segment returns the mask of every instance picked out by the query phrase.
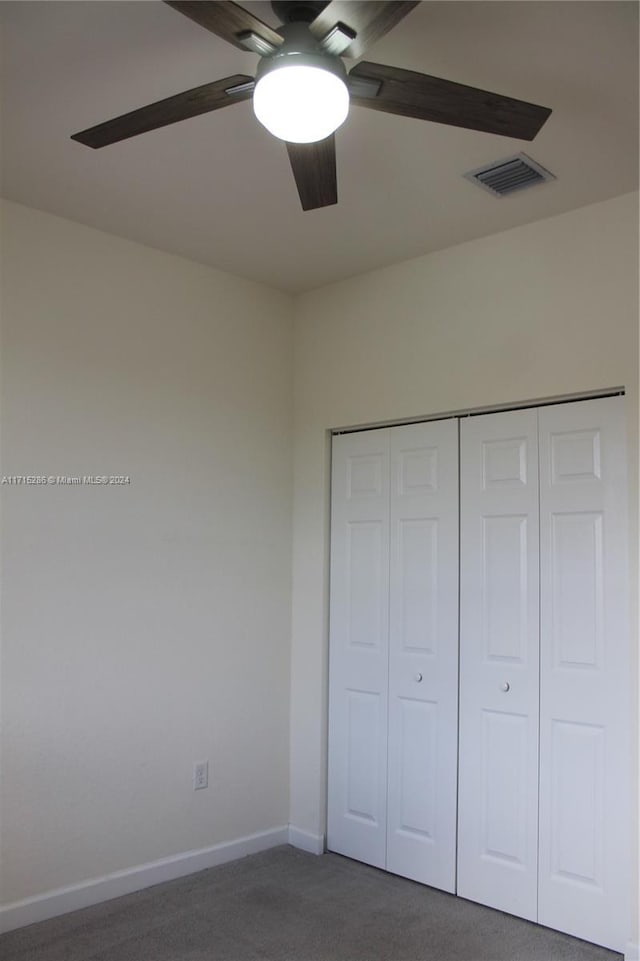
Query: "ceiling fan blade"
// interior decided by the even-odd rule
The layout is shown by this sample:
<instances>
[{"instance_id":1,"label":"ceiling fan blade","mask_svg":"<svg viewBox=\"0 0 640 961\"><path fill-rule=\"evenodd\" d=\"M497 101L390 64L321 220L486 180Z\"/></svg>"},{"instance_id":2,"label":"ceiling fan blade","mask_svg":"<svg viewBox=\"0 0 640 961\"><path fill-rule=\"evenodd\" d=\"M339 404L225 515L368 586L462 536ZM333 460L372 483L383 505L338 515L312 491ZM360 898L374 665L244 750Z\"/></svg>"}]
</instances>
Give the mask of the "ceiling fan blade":
<instances>
[{"instance_id":1,"label":"ceiling fan blade","mask_svg":"<svg viewBox=\"0 0 640 961\"><path fill-rule=\"evenodd\" d=\"M317 142L300 144L287 142L286 146L303 210L309 210L337 204L337 184L335 135L331 134L328 138Z\"/></svg>"},{"instance_id":2,"label":"ceiling fan blade","mask_svg":"<svg viewBox=\"0 0 640 961\"><path fill-rule=\"evenodd\" d=\"M343 56L354 58L362 56L366 48L379 39L401 21L412 9L418 5L417 0L383 0L332 0L309 25L313 35L321 41L328 37L337 25L343 25L356 34L355 38L339 52Z\"/></svg>"},{"instance_id":3,"label":"ceiling fan blade","mask_svg":"<svg viewBox=\"0 0 640 961\"><path fill-rule=\"evenodd\" d=\"M241 6L229 0L164 0L166 4L186 16L201 26L237 47L247 49L246 38L251 35L260 39L274 49L282 44L283 38L270 27Z\"/></svg>"},{"instance_id":4,"label":"ceiling fan blade","mask_svg":"<svg viewBox=\"0 0 640 961\"><path fill-rule=\"evenodd\" d=\"M350 99L353 104L390 113L526 140L533 140L551 113L551 109L442 79L390 66L361 62L350 71L349 78L355 78ZM370 91L362 90L362 83L371 87ZM374 83L380 85L376 95Z\"/></svg>"},{"instance_id":5,"label":"ceiling fan blade","mask_svg":"<svg viewBox=\"0 0 640 961\"><path fill-rule=\"evenodd\" d=\"M222 108L237 102L248 99L252 96L254 83L253 78L245 75L235 75L230 77L192 89L141 108L72 135L72 139L93 148L100 148L185 119Z\"/></svg>"}]
</instances>

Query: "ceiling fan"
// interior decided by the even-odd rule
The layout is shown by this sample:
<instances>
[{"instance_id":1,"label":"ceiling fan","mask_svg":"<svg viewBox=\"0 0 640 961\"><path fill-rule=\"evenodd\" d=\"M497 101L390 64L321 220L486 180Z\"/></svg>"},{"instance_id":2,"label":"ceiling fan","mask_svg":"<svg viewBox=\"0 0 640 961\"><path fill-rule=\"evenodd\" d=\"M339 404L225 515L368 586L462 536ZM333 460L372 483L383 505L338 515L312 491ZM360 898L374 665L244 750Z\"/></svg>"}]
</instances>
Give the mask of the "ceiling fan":
<instances>
[{"instance_id":1,"label":"ceiling fan","mask_svg":"<svg viewBox=\"0 0 640 961\"><path fill-rule=\"evenodd\" d=\"M236 47L260 54L256 77L235 75L195 88L141 108L73 135L72 139L96 149L192 117L252 98L256 117L274 135L285 141L302 206L305 211L337 203L335 131L347 117L349 104L400 115L532 141L552 111L547 108L404 69L362 61L347 72L342 58L360 58L368 47L399 23L418 4L416 0L275 0L270 5L283 24L276 31L241 6L228 0L164 0L169 6Z\"/></svg>"}]
</instances>

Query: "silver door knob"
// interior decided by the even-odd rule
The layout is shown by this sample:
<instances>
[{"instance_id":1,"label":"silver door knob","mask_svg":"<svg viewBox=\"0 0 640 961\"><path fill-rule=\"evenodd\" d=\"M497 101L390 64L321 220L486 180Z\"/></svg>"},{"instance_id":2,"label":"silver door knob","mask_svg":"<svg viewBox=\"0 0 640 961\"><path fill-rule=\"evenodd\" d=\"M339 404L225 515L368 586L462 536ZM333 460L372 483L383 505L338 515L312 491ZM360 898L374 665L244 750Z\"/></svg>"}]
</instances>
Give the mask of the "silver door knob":
<instances>
[{"instance_id":1,"label":"silver door knob","mask_svg":"<svg viewBox=\"0 0 640 961\"><path fill-rule=\"evenodd\" d=\"M510 689L510 683L505 681L501 686L501 690L504 692L508 692Z\"/></svg>"},{"instance_id":2,"label":"silver door knob","mask_svg":"<svg viewBox=\"0 0 640 961\"><path fill-rule=\"evenodd\" d=\"M423 680L423 676L422 673L419 672L415 674L415 681L419 683L420 682Z\"/></svg>"}]
</instances>

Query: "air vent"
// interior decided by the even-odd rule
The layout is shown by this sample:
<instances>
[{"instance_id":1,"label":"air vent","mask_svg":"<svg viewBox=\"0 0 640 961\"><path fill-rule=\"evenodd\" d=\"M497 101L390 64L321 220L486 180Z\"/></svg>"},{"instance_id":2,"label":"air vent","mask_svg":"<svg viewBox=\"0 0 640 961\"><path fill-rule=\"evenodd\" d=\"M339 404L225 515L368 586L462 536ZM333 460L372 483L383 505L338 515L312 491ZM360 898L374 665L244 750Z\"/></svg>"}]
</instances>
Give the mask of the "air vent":
<instances>
[{"instance_id":1,"label":"air vent","mask_svg":"<svg viewBox=\"0 0 640 961\"><path fill-rule=\"evenodd\" d=\"M497 162L487 165L464 174L465 178L485 189L495 196L502 197L517 191L542 183L548 182L556 179L554 175L525 154L521 153Z\"/></svg>"}]
</instances>

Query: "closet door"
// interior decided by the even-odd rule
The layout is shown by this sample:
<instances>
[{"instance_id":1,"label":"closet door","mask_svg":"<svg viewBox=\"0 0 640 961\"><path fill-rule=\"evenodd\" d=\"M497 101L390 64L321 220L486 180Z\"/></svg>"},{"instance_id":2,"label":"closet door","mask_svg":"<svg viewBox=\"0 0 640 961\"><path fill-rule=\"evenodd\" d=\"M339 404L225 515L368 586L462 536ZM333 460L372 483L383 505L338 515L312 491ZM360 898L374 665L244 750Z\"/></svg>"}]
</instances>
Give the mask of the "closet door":
<instances>
[{"instance_id":1,"label":"closet door","mask_svg":"<svg viewBox=\"0 0 640 961\"><path fill-rule=\"evenodd\" d=\"M613 397L540 409L541 485L541 718L539 922L622 952L631 912L628 896L630 881L629 803L631 770L627 612L626 478L624 448L624 398Z\"/></svg>"},{"instance_id":2,"label":"closet door","mask_svg":"<svg viewBox=\"0 0 640 961\"><path fill-rule=\"evenodd\" d=\"M384 869L386 858L386 835L388 670L389 513L389 431L385 429L336 436L333 441L331 542L328 845L329 849Z\"/></svg>"},{"instance_id":3,"label":"closet door","mask_svg":"<svg viewBox=\"0 0 640 961\"><path fill-rule=\"evenodd\" d=\"M537 919L539 626L537 411L523 410L468 418L461 422L461 522L460 727L458 841L458 895L531 920Z\"/></svg>"},{"instance_id":4,"label":"closet door","mask_svg":"<svg viewBox=\"0 0 640 961\"><path fill-rule=\"evenodd\" d=\"M389 700L387 870L451 892L455 891L457 760L458 612L458 425L455 419L394 428L389 433L391 454Z\"/></svg>"}]
</instances>

